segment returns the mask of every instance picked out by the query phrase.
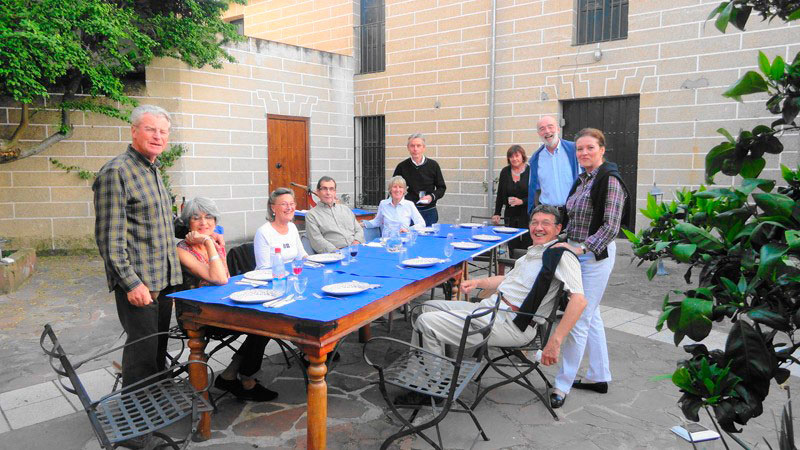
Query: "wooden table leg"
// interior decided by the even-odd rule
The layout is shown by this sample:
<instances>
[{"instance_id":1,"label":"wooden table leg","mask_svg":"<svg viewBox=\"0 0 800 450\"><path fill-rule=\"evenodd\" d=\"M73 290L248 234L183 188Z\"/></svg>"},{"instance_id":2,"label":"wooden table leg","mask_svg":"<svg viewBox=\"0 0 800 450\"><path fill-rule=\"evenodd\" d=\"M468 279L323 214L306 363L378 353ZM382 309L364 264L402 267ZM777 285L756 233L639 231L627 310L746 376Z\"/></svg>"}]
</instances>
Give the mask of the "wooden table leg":
<instances>
[{"instance_id":1,"label":"wooden table leg","mask_svg":"<svg viewBox=\"0 0 800 450\"><path fill-rule=\"evenodd\" d=\"M307 391L307 449L321 450L326 448L327 414L327 385L325 379L327 368L325 363L327 354L323 354L316 356L307 352L310 363L308 369L309 383Z\"/></svg>"},{"instance_id":2,"label":"wooden table leg","mask_svg":"<svg viewBox=\"0 0 800 450\"><path fill-rule=\"evenodd\" d=\"M204 351L206 344L204 337L205 328L199 327L195 329L187 329L187 333L189 337L188 346L190 348L189 361L206 361ZM189 376L190 382L194 388L198 390L205 389L209 382L207 369L205 365L201 364L189 364ZM195 438L196 441L204 441L210 439L210 412L205 412L201 414L197 432ZM202 395L208 400L208 391Z\"/></svg>"},{"instance_id":3,"label":"wooden table leg","mask_svg":"<svg viewBox=\"0 0 800 450\"><path fill-rule=\"evenodd\" d=\"M359 329L359 343L365 343L369 340L371 339L371 331L370 324L367 324L360 328Z\"/></svg>"}]
</instances>

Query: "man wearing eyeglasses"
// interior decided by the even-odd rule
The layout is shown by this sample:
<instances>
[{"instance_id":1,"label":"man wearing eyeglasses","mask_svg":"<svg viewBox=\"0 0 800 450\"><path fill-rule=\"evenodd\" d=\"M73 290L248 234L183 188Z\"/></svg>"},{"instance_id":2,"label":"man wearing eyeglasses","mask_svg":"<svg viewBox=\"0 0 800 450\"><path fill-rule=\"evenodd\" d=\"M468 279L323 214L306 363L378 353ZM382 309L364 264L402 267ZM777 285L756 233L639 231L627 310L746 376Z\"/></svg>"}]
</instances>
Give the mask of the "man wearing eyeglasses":
<instances>
[{"instance_id":1,"label":"man wearing eyeglasses","mask_svg":"<svg viewBox=\"0 0 800 450\"><path fill-rule=\"evenodd\" d=\"M96 242L105 264L108 286L115 296L118 315L129 342L157 332L168 331L173 302L165 296L170 287L180 285L182 281L181 267L176 250L171 205L172 201L160 175L157 157L167 148L171 121L168 111L156 106L142 105L132 110L131 143L125 152L112 159L101 168L93 184L96 221L95 226ZM125 348L122 358L122 386L128 386L164 369L166 353L166 336L146 340Z\"/></svg>"},{"instance_id":2,"label":"man wearing eyeglasses","mask_svg":"<svg viewBox=\"0 0 800 450\"><path fill-rule=\"evenodd\" d=\"M321 201L307 213L305 218L307 235L314 251L318 253L329 253L348 246L364 243L364 233L354 214L350 208L336 201L336 183L334 179L328 176L322 176L317 183L317 192Z\"/></svg>"}]
</instances>

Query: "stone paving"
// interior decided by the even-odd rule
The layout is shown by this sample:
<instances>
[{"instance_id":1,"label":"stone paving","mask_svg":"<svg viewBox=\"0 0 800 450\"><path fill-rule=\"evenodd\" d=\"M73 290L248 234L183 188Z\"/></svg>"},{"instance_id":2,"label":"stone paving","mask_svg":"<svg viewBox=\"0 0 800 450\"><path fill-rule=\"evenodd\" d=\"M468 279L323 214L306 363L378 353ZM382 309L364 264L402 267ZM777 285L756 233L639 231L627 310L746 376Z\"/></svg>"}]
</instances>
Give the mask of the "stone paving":
<instances>
[{"instance_id":1,"label":"stone paving","mask_svg":"<svg viewBox=\"0 0 800 450\"><path fill-rule=\"evenodd\" d=\"M654 326L663 295L683 282L678 267L667 265L672 274L648 283L642 269L628 264L630 251L622 244L619 259L601 308L607 331L614 383L607 395L572 391L556 422L535 397L520 387L507 386L492 392L475 411L491 440L484 443L466 414L451 414L441 425L446 448L692 448L669 432L670 427L683 421L676 403L680 392L668 381L655 381L653 377L671 372L684 351L675 347L668 332L657 332ZM62 391L37 344L42 323L52 321L66 350L81 356L90 355L98 341L110 347L119 336L119 324L104 281L100 259L89 257L40 258L37 275L20 292L0 297L0 449L34 448L95 449L99 447L76 398ZM212 439L192 445L196 449L305 448L305 391L298 366L287 367L275 346L270 346L260 379L281 395L275 402L258 404L241 402L224 396L212 421ZM374 371L362 361L360 346L352 335L342 346L342 359L329 375L328 440L330 448L375 448L399 427L385 416L383 400L374 384ZM774 388L762 416L751 421L742 437L755 444L764 436L774 443L773 413L777 415L786 396ZM116 354L80 370L92 394L105 393L114 384L115 372L109 367ZM396 443L395 448L429 448L423 440L409 437ZM403 320L396 320L392 336L407 340L411 329ZM716 331L706 340L714 347L724 345L725 332ZM229 360L230 353L219 352L211 366L220 370ZM374 325L373 335L386 335L385 325ZM376 353L390 360L394 351L378 349ZM789 383L797 393L798 378L792 377ZM704 448L722 448L721 443L712 443ZM554 369L544 369L551 377Z\"/></svg>"}]
</instances>

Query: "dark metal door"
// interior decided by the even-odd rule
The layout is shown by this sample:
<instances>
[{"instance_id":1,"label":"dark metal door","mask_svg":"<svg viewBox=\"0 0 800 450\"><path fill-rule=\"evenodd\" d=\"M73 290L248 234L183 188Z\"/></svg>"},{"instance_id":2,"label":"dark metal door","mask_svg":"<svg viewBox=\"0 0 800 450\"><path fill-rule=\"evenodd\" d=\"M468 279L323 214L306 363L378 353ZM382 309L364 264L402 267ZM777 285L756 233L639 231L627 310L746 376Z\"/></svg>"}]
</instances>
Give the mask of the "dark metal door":
<instances>
[{"instance_id":1,"label":"dark metal door","mask_svg":"<svg viewBox=\"0 0 800 450\"><path fill-rule=\"evenodd\" d=\"M638 156L639 96L623 96L619 97L598 98L568 101L563 101L563 116L565 122L562 127L562 133L564 138L572 141L577 133L582 129L588 127L601 129L606 137L606 149L605 158L617 164L631 196L636 199ZM629 229L634 230L636 211L632 211L629 224L622 224Z\"/></svg>"}]
</instances>

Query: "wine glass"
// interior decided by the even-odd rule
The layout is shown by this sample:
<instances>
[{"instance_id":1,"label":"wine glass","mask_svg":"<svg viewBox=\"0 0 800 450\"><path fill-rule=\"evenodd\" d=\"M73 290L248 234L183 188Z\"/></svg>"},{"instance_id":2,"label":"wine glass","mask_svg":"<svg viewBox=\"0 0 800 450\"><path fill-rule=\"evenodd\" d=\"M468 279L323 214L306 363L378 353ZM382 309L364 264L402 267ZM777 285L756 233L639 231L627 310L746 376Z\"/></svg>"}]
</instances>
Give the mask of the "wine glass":
<instances>
[{"instance_id":1,"label":"wine glass","mask_svg":"<svg viewBox=\"0 0 800 450\"><path fill-rule=\"evenodd\" d=\"M294 277L294 290L298 295L296 300L302 300L306 298L302 295L305 291L308 284L308 277L296 276L298 277Z\"/></svg>"},{"instance_id":2,"label":"wine glass","mask_svg":"<svg viewBox=\"0 0 800 450\"><path fill-rule=\"evenodd\" d=\"M304 261L301 257L297 257L299 258L294 259L291 264L292 270L293 275L298 276L302 273Z\"/></svg>"},{"instance_id":3,"label":"wine glass","mask_svg":"<svg viewBox=\"0 0 800 450\"><path fill-rule=\"evenodd\" d=\"M359 246L357 243L356 245L352 245L350 246L350 250L351 262L355 262L357 261L356 257L359 251Z\"/></svg>"}]
</instances>

